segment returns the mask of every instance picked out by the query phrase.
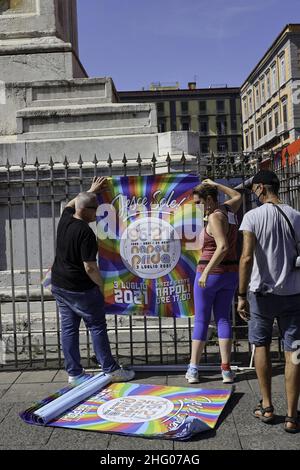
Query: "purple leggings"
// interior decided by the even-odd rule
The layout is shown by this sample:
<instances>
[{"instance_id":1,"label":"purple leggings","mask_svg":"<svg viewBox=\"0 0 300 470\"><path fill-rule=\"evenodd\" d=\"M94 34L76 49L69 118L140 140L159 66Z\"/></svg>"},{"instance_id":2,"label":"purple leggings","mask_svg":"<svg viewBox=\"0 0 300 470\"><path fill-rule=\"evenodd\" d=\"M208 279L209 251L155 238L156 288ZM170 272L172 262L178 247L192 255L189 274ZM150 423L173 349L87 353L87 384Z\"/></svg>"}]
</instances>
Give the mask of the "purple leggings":
<instances>
[{"instance_id":1,"label":"purple leggings","mask_svg":"<svg viewBox=\"0 0 300 470\"><path fill-rule=\"evenodd\" d=\"M206 341L207 337L208 328L211 316L212 308L214 312L214 316L217 326L219 339L232 339L232 331L230 317L232 302L238 281L238 272L218 274L209 274L207 280L206 287L202 288L197 284L201 276L201 272L197 272L194 284L194 294L195 314L194 325L193 340L199 340Z\"/></svg>"}]
</instances>

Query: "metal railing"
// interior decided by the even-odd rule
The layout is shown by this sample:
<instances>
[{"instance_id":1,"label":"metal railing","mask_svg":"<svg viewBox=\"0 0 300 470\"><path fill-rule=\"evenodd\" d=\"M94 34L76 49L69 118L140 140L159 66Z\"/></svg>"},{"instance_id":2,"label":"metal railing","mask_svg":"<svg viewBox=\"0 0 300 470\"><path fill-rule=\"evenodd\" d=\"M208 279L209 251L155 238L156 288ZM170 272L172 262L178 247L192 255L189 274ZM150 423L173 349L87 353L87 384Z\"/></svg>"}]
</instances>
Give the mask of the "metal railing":
<instances>
[{"instance_id":1,"label":"metal railing","mask_svg":"<svg viewBox=\"0 0 300 470\"><path fill-rule=\"evenodd\" d=\"M223 180L232 186L241 185L256 172L264 162L261 155L240 153L236 154L199 155L193 159L182 154L181 158L161 158L154 155L149 160L142 160L139 154L135 160L128 160L125 154L121 160L114 161L110 156L104 161L96 156L89 162L79 158L77 162L69 162L67 158L62 162L54 162L51 157L47 163L35 162L32 166L23 162L13 166L8 162L0 167L1 250L0 255L0 351L3 368L61 367L63 363L60 341L60 319L55 303L50 293L44 289L40 282L48 267L52 264L55 250L57 225L63 204L88 188L92 177L96 175L118 176L156 174L175 172L196 172L201 178L208 177L217 180ZM147 317L107 316L108 330L113 353L120 359L135 365L160 364L178 364L187 362L191 352L192 318L170 319ZM282 182L281 196L284 200L299 210L299 160L291 166L287 158L285 165L278 164L271 155L270 166L276 170ZM234 300L232 311L233 333L233 361L246 364L251 353L247 338L247 327L236 313L236 304ZM203 360L207 363L215 363L220 359L214 325L211 324ZM82 325L80 335L81 353L85 366L93 365L94 358L88 331ZM251 207L251 200L245 190L243 212ZM281 346L279 338L275 350L276 359L281 357Z\"/></svg>"}]
</instances>

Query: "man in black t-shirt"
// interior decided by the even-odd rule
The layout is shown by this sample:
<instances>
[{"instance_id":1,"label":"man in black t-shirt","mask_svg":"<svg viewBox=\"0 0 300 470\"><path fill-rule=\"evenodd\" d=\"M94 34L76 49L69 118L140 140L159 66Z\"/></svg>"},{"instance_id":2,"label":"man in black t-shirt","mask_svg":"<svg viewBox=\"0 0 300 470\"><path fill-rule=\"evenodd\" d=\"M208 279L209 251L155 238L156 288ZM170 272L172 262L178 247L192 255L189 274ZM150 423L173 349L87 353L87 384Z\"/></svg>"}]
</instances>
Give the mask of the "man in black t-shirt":
<instances>
[{"instance_id":1,"label":"man in black t-shirt","mask_svg":"<svg viewBox=\"0 0 300 470\"><path fill-rule=\"evenodd\" d=\"M65 366L69 376L69 384L78 385L87 378L80 361L79 338L79 329L82 318L90 332L96 357L104 372L111 377L112 382L122 382L130 380L134 377L134 371L122 369L112 356L107 332L104 308L103 287L103 282L97 265L96 258L98 250L96 236L88 224L96 220L96 213L98 205L96 193L104 190L107 185L107 179L94 177L90 190L81 193L74 199L68 203L62 214L57 231L56 257L52 269L52 293L55 298L60 312L62 335L62 344L65 360Z\"/></svg>"}]
</instances>

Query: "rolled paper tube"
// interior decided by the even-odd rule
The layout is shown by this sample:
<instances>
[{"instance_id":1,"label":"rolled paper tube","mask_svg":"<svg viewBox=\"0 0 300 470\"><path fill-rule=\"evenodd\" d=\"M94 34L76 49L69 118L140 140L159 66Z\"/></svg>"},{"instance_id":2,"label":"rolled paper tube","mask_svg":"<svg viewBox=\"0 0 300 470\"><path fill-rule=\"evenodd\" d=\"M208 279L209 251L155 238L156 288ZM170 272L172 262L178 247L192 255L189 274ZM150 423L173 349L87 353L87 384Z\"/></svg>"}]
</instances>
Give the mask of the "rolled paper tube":
<instances>
[{"instance_id":1,"label":"rolled paper tube","mask_svg":"<svg viewBox=\"0 0 300 470\"><path fill-rule=\"evenodd\" d=\"M162 252L161 251L161 246L160 245L156 245L155 247L155 251L158 253Z\"/></svg>"},{"instance_id":2,"label":"rolled paper tube","mask_svg":"<svg viewBox=\"0 0 300 470\"><path fill-rule=\"evenodd\" d=\"M101 373L89 379L88 379L78 386L73 388L59 397L37 410L33 414L33 420L38 423L45 425L62 414L73 406L79 403L98 392L111 382L110 376L103 373Z\"/></svg>"},{"instance_id":3,"label":"rolled paper tube","mask_svg":"<svg viewBox=\"0 0 300 470\"><path fill-rule=\"evenodd\" d=\"M139 253L139 249L138 246L133 246L131 249L131 253L134 254L138 254Z\"/></svg>"},{"instance_id":4,"label":"rolled paper tube","mask_svg":"<svg viewBox=\"0 0 300 470\"><path fill-rule=\"evenodd\" d=\"M147 252L148 254L153 252L154 250L154 249L153 245L148 245L147 250Z\"/></svg>"},{"instance_id":5,"label":"rolled paper tube","mask_svg":"<svg viewBox=\"0 0 300 470\"><path fill-rule=\"evenodd\" d=\"M162 246L162 250L166 253L170 252L169 251L169 244L163 244Z\"/></svg>"}]
</instances>

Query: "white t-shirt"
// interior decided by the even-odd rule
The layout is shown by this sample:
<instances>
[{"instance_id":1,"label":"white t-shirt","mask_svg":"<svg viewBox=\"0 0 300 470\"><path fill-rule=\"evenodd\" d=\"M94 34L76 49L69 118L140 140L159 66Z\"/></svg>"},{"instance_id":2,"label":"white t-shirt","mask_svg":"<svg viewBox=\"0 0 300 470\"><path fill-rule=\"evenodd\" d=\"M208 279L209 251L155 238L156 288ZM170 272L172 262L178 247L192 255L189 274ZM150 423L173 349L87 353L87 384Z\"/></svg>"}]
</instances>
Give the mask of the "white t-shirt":
<instances>
[{"instance_id":1,"label":"white t-shirt","mask_svg":"<svg viewBox=\"0 0 300 470\"><path fill-rule=\"evenodd\" d=\"M247 212L244 216L239 230L244 231L248 231L254 233L256 238L256 246L250 284L250 291L257 292L272 293L278 295L292 295L300 293L300 269L293 269L295 259L297 254L294 240L286 220L274 206L270 203L266 203L261 206ZM300 241L300 213L289 206L285 204L278 205L285 213L289 219L295 231L297 241Z\"/></svg>"}]
</instances>

